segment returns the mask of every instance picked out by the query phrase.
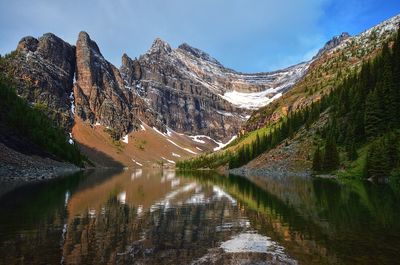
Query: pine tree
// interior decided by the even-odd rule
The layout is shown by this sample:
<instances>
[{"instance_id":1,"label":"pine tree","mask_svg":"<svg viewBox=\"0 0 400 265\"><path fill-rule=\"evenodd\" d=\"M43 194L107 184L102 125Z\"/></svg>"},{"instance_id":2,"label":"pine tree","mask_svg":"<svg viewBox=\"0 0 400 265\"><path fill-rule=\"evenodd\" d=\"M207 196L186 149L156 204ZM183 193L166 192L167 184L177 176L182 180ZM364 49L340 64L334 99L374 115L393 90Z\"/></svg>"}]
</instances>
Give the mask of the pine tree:
<instances>
[{"instance_id":1,"label":"pine tree","mask_svg":"<svg viewBox=\"0 0 400 265\"><path fill-rule=\"evenodd\" d=\"M339 160L339 155L334 137L330 136L326 142L325 146L324 161L323 159L322 169L325 171L329 172L338 169L340 161Z\"/></svg>"},{"instance_id":2,"label":"pine tree","mask_svg":"<svg viewBox=\"0 0 400 265\"><path fill-rule=\"evenodd\" d=\"M316 172L320 172L322 169L322 159L319 144L314 154L313 161L312 169Z\"/></svg>"},{"instance_id":3,"label":"pine tree","mask_svg":"<svg viewBox=\"0 0 400 265\"><path fill-rule=\"evenodd\" d=\"M388 127L393 127L393 126L397 119L397 115L398 109L396 109L397 105L395 94L396 94L395 88L393 83L392 56L387 43L383 46L382 55L382 70L381 68L382 74L379 84L377 86L382 92L382 106L384 113L384 117Z\"/></svg>"},{"instance_id":4,"label":"pine tree","mask_svg":"<svg viewBox=\"0 0 400 265\"><path fill-rule=\"evenodd\" d=\"M365 131L366 136L368 139L372 139L377 136L383 131L382 127L383 119L382 110L380 106L379 98L378 97L377 90L375 89L368 94L365 105L365 113L364 117Z\"/></svg>"},{"instance_id":5,"label":"pine tree","mask_svg":"<svg viewBox=\"0 0 400 265\"><path fill-rule=\"evenodd\" d=\"M390 167L388 161L388 156L386 146L382 140L378 140L373 143L368 150L365 167L365 176L368 178L377 178L388 177L390 173Z\"/></svg>"},{"instance_id":6,"label":"pine tree","mask_svg":"<svg viewBox=\"0 0 400 265\"><path fill-rule=\"evenodd\" d=\"M346 137L345 141L346 145L346 150L347 156L350 161L357 159L358 154L357 156L355 141L355 132L354 125L350 123L347 127Z\"/></svg>"},{"instance_id":7,"label":"pine tree","mask_svg":"<svg viewBox=\"0 0 400 265\"><path fill-rule=\"evenodd\" d=\"M347 156L350 161L353 161L357 159L358 157L357 150L356 152L356 147L354 142L354 138L346 147Z\"/></svg>"}]
</instances>

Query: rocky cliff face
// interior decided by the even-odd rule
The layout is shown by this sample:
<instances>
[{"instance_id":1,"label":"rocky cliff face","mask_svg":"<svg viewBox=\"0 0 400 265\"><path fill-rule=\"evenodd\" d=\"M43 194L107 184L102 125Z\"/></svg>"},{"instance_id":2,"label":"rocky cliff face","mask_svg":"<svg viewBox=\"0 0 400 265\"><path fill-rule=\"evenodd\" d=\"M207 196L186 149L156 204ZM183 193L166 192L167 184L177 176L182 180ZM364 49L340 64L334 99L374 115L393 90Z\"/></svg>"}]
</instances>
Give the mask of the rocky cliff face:
<instances>
[{"instance_id":1,"label":"rocky cliff face","mask_svg":"<svg viewBox=\"0 0 400 265\"><path fill-rule=\"evenodd\" d=\"M176 49L172 49L169 44L160 39L156 39L149 51L137 60L130 59L127 55L123 56L121 69L122 77L127 85L134 88L141 97L145 98L152 108L163 117L164 124L176 131L194 135L206 135L219 139L228 139L237 133L241 125L253 109L269 103L272 99L291 87L307 71L308 63L303 64L277 72L269 73L247 74L239 73L224 67L215 59L206 53L187 44L182 44Z\"/></svg>"},{"instance_id":2,"label":"rocky cliff face","mask_svg":"<svg viewBox=\"0 0 400 265\"><path fill-rule=\"evenodd\" d=\"M73 119L70 112L71 104L69 96L72 91L75 68L75 47L70 45L51 33L47 33L38 39L31 37L22 38L18 45L16 50L11 57L6 68L1 70L12 76L17 84L17 91L19 95L27 99L30 103L43 105L48 113L57 123L65 128L71 128Z\"/></svg>"},{"instance_id":3,"label":"rocky cliff face","mask_svg":"<svg viewBox=\"0 0 400 265\"><path fill-rule=\"evenodd\" d=\"M121 72L127 85L136 90L139 95L146 99L152 109L161 115L165 124L176 131L188 134L205 134L220 139L226 138L237 133L237 126L232 125L245 119L243 115L239 115L237 110L227 102L190 76L185 74L190 70L175 56L179 55L166 43L157 39L148 53L139 59L134 61L125 55L123 58Z\"/></svg>"},{"instance_id":4,"label":"rocky cliff face","mask_svg":"<svg viewBox=\"0 0 400 265\"><path fill-rule=\"evenodd\" d=\"M121 77L117 68L104 59L96 43L92 41L87 33L81 31L76 46L76 81L74 88L75 113L85 121L88 121L93 124L100 123L105 126L112 128L115 139L132 129L132 116L129 105L129 90L124 87Z\"/></svg>"},{"instance_id":5,"label":"rocky cliff face","mask_svg":"<svg viewBox=\"0 0 400 265\"><path fill-rule=\"evenodd\" d=\"M335 88L347 77L351 74L359 71L363 61L371 60L382 48L383 44L392 38L399 28L400 22L400 15L397 15L355 36L350 37L346 32L329 40L313 59L306 75L293 86L283 97L271 104L253 112L252 117L249 118L243 128L243 131L252 131L263 127L268 123L275 121L290 111L295 111L309 105L314 101L319 101L323 95L329 93L330 90Z\"/></svg>"},{"instance_id":6,"label":"rocky cliff face","mask_svg":"<svg viewBox=\"0 0 400 265\"><path fill-rule=\"evenodd\" d=\"M343 32L343 33L337 36L335 36L324 45L324 47L319 50L316 56L313 57L316 58L317 58L321 56L325 53L335 48L351 37L347 32Z\"/></svg>"},{"instance_id":7,"label":"rocky cliff face","mask_svg":"<svg viewBox=\"0 0 400 265\"><path fill-rule=\"evenodd\" d=\"M254 109L267 104L287 90L304 75L310 63L304 63L279 71L268 73L244 74L227 68L203 51L184 43L175 49L160 39L156 39L147 53L134 60L124 53L122 57L122 67L118 69L103 57L98 46L85 32L80 32L75 48L52 34L46 34L40 38L26 37L21 40L7 70L19 82L18 93L34 104L44 104L53 118L69 132L75 116L92 125L104 125L114 139L119 139L131 131L138 130L143 123L165 132L167 127L177 132L192 135L206 135L218 140L228 140L238 133L240 127Z\"/></svg>"}]
</instances>

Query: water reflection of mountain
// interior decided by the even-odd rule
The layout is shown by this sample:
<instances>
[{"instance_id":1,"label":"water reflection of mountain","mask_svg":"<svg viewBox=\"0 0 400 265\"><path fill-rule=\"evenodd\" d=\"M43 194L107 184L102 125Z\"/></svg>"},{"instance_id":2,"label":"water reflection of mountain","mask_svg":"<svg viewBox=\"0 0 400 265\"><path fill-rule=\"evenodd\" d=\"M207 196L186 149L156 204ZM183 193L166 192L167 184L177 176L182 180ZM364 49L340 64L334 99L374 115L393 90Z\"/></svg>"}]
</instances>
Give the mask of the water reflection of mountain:
<instances>
[{"instance_id":1,"label":"water reflection of mountain","mask_svg":"<svg viewBox=\"0 0 400 265\"><path fill-rule=\"evenodd\" d=\"M137 170L117 172L103 171L22 187L4 196L0 201L0 264L102 264L187 264L192 261L221 254L220 246L232 242L232 238L246 239L252 231L257 231L261 238L265 238L277 246L280 253L295 259L301 264L397 264L397 252L400 248L399 197L387 186L380 186L364 182L339 183L330 180L296 178L288 177L280 179L269 178L265 179L254 178L248 179L232 176L227 177L208 172L186 173L177 174L173 171ZM226 256L213 264L235 261L238 257L245 260L256 258L265 261L267 256L242 254Z\"/></svg>"},{"instance_id":2,"label":"water reflection of mountain","mask_svg":"<svg viewBox=\"0 0 400 265\"><path fill-rule=\"evenodd\" d=\"M42 183L35 183L20 187L13 191L8 193L1 197L0 204L0 264L57 264L61 261L60 244L61 236L64 223L66 198L86 180L86 176L79 174Z\"/></svg>"},{"instance_id":3,"label":"water reflection of mountain","mask_svg":"<svg viewBox=\"0 0 400 265\"><path fill-rule=\"evenodd\" d=\"M236 205L236 201L217 187L200 185L190 179L176 178L174 172L166 172L162 174L149 176L147 172L141 172L139 176L125 172L94 187L83 190L74 195L69 202L68 207L70 213L63 249L63 256L66 264L103 264L107 263L116 264L186 264L205 254L210 247L217 247L219 242L229 239L232 234L247 228L248 222ZM122 202L120 194L125 194Z\"/></svg>"},{"instance_id":4,"label":"water reflection of mountain","mask_svg":"<svg viewBox=\"0 0 400 265\"><path fill-rule=\"evenodd\" d=\"M397 264L397 252L400 247L400 203L399 196L394 193L389 186L381 186L366 182L353 181L340 184L335 181L320 179L306 179L294 177L286 177L281 179L271 178L264 179L256 178L247 179L234 176L225 177L204 175L197 173L190 176L203 183L211 182L222 187L239 201L245 203L246 214L254 226L282 244L290 254L302 263L307 264Z\"/></svg>"}]
</instances>

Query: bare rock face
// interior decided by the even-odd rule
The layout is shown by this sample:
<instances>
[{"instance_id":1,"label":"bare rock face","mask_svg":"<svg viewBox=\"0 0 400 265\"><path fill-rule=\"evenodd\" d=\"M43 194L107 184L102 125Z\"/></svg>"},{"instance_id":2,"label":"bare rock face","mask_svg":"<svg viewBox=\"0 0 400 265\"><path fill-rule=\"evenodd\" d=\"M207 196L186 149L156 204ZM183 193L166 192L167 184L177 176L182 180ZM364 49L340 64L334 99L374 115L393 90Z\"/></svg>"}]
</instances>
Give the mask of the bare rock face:
<instances>
[{"instance_id":1,"label":"bare rock face","mask_svg":"<svg viewBox=\"0 0 400 265\"><path fill-rule=\"evenodd\" d=\"M118 71L114 66L104 59L96 43L90 39L89 35L85 32L80 32L76 47L76 82L74 88L75 108L76 114L84 120L88 120L92 123L98 122L113 129L116 137L120 137L124 132L128 132L131 128L131 116L128 105L128 96L127 89L124 88L123 83Z\"/></svg>"},{"instance_id":2,"label":"bare rock face","mask_svg":"<svg viewBox=\"0 0 400 265\"><path fill-rule=\"evenodd\" d=\"M48 115L60 125L65 128L69 128L72 126L71 105L69 97L72 90L75 67L75 48L53 34L47 33L38 39L31 37L26 37L22 38L17 47L16 52L13 53L9 61L8 66L4 71L9 73L14 79L17 84L17 93L28 100L32 104L40 104L47 111Z\"/></svg>"},{"instance_id":3,"label":"bare rock face","mask_svg":"<svg viewBox=\"0 0 400 265\"><path fill-rule=\"evenodd\" d=\"M290 88L307 70L308 64L302 64L280 71L269 73L243 74L227 68L206 53L185 43L175 49L160 39L156 39L147 53L134 60L124 53L122 57L122 67L118 69L103 57L98 46L86 32L80 32L75 48L52 34L45 34L40 38L26 37L21 40L11 61L12 67L7 67L7 71L19 81L18 93L32 103L40 103L45 105L51 117L69 131L76 116L93 125L100 124L108 128L112 137L118 139L129 132L140 128L141 122L165 132L167 126L176 131L190 135L206 135L218 140L226 141L238 133L240 127L259 103L267 104L272 97ZM249 105L247 99L255 101L256 105Z\"/></svg>"},{"instance_id":4,"label":"bare rock face","mask_svg":"<svg viewBox=\"0 0 400 265\"><path fill-rule=\"evenodd\" d=\"M234 91L235 92L247 93L271 91L260 96L267 100L278 92L282 92L290 87L296 79L301 77L307 68L305 64L297 68L291 68L286 71L267 73L247 74L239 73L225 67L215 59L206 53L185 43L181 45L176 49L172 49L169 44L160 39L156 39L149 51L137 60L132 60L125 54L122 59L121 74L126 84L135 88L138 94L147 100L153 110L161 115L165 124L176 131L192 135L207 135L220 140L226 140L237 134L247 115L251 114L252 109L234 102L235 98L230 101L225 97L225 93Z\"/></svg>"},{"instance_id":5,"label":"bare rock face","mask_svg":"<svg viewBox=\"0 0 400 265\"><path fill-rule=\"evenodd\" d=\"M93 124L99 123L110 128L113 137L119 139L122 135L127 133L133 129L138 128L141 119L145 120L148 124L162 127L157 120L157 115L148 108L145 101L138 96L130 87L125 85L120 73L116 67L104 59L96 43L90 39L89 35L85 32L80 32L76 47L76 82L74 87L75 107L76 114L84 120L88 121ZM141 76L133 61L125 56L126 64L130 66L132 78Z\"/></svg>"},{"instance_id":6,"label":"bare rock face","mask_svg":"<svg viewBox=\"0 0 400 265\"><path fill-rule=\"evenodd\" d=\"M335 36L325 44L323 48L320 49L317 54L314 58L317 58L321 56L326 52L335 48L341 44L344 41L350 38L351 37L349 33L345 32L343 32L343 33L337 36Z\"/></svg>"},{"instance_id":7,"label":"bare rock face","mask_svg":"<svg viewBox=\"0 0 400 265\"><path fill-rule=\"evenodd\" d=\"M238 114L235 108L216 94L187 74L187 66L178 58L179 54L166 43L159 39L156 39L148 53L137 60L132 60L125 54L122 59L121 73L127 85L132 86L140 96L146 99L153 110L161 115L164 123L169 127L178 132L195 135L196 134L202 134L211 136L220 139L231 137L237 133L237 121L244 120L244 116Z\"/></svg>"},{"instance_id":8,"label":"bare rock face","mask_svg":"<svg viewBox=\"0 0 400 265\"><path fill-rule=\"evenodd\" d=\"M121 72L123 75L124 80L129 84L130 84L134 83L134 80L140 80L142 76L140 65L138 61L136 60L132 60L128 55L124 53L122 57L122 61Z\"/></svg>"}]
</instances>

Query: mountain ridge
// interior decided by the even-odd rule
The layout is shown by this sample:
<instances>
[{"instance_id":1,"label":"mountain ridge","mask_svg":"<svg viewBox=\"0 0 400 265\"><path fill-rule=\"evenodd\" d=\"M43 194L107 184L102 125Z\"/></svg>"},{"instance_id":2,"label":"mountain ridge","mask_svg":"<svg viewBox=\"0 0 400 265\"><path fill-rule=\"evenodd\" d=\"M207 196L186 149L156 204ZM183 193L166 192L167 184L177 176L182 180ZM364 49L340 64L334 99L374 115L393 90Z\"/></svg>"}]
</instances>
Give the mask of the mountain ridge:
<instances>
[{"instance_id":1,"label":"mountain ridge","mask_svg":"<svg viewBox=\"0 0 400 265\"><path fill-rule=\"evenodd\" d=\"M326 61L337 57L338 50L355 46L352 42L355 38L344 34L330 41L320 50L319 55L310 61L272 72L256 73L241 73L225 67L207 53L184 43L175 48L159 38L155 39L148 51L137 58L132 59L126 54L122 55L120 68L116 67L104 58L97 43L85 32L80 32L76 46L67 43L53 34L44 34L41 38L23 37L17 47L17 52L9 61L10 68L6 69L20 83L19 94L33 104L44 104L49 114L69 132L77 119L90 127L102 126L114 141L121 141L141 130L142 126L146 125L163 133L170 131L194 137L200 136L214 139L210 144L218 142L227 142L244 129L248 132L257 127L249 127L264 108L271 109L270 102L279 102L296 92L296 88L308 82L310 68L312 74ZM399 19L393 18L382 27L389 29ZM301 102L285 109L295 109L307 103ZM378 38L386 32L377 30ZM361 35L358 40L360 44L365 41ZM195 140L186 148L195 147ZM265 123L261 120L255 124L261 125ZM278 116L262 115L261 118Z\"/></svg>"},{"instance_id":2,"label":"mountain ridge","mask_svg":"<svg viewBox=\"0 0 400 265\"><path fill-rule=\"evenodd\" d=\"M395 38L400 22L400 14L353 37L347 37L346 34L335 38L322 49L324 53L310 64L307 74L286 93L281 97L270 104L255 111L242 128L239 137L224 150L208 155L204 155L192 160L183 161L177 167L190 168L213 167L217 168L228 165L238 169L232 173L243 174L276 174L281 175L286 173L291 174L297 171L304 175L310 174L311 163L310 158L318 136L324 133L329 136L331 131L335 131L335 124L330 121L328 105L338 97L346 99L340 92L331 93L339 88L346 87L349 82L354 81L361 70L361 66L367 62L376 63L375 58L383 52L387 59L390 47L394 45ZM347 100L341 104L349 107L349 94ZM323 131L328 124L332 124L329 131ZM343 120L347 117L337 117ZM363 107L357 105L356 109ZM266 149L259 148L264 145Z\"/></svg>"},{"instance_id":3,"label":"mountain ridge","mask_svg":"<svg viewBox=\"0 0 400 265\"><path fill-rule=\"evenodd\" d=\"M240 91L245 94L259 96L259 91L263 92L265 100L271 100L277 92L269 89L275 85L274 81L282 82L280 73L252 74L243 75L224 67L208 54L185 43L175 49L160 39L156 39L148 52L133 60L126 54L122 54L122 63L119 69L104 58L98 45L86 32L80 32L76 44L72 46L52 33L47 33L37 39L29 36L21 39L15 52L6 59L7 63L1 66L3 72L11 76L19 84L16 92L34 106L43 106L45 113L68 132L72 132L73 140L85 147L87 138L81 137L73 127L80 126L91 128L95 134L94 128L101 126L113 140L108 143L114 145L113 141L124 141L131 135L136 135L146 126L162 133L170 131L191 136L190 141L176 138L167 140L167 144L178 148L210 150L222 145L236 135L252 109L247 106L240 106L226 98L226 91ZM164 156L167 161L177 160L176 151ZM207 146L196 146L203 141ZM91 148L96 148L96 143L92 143ZM123 160L129 165L128 159ZM261 104L269 103L264 100ZM135 161L141 160L136 156Z\"/></svg>"}]
</instances>

